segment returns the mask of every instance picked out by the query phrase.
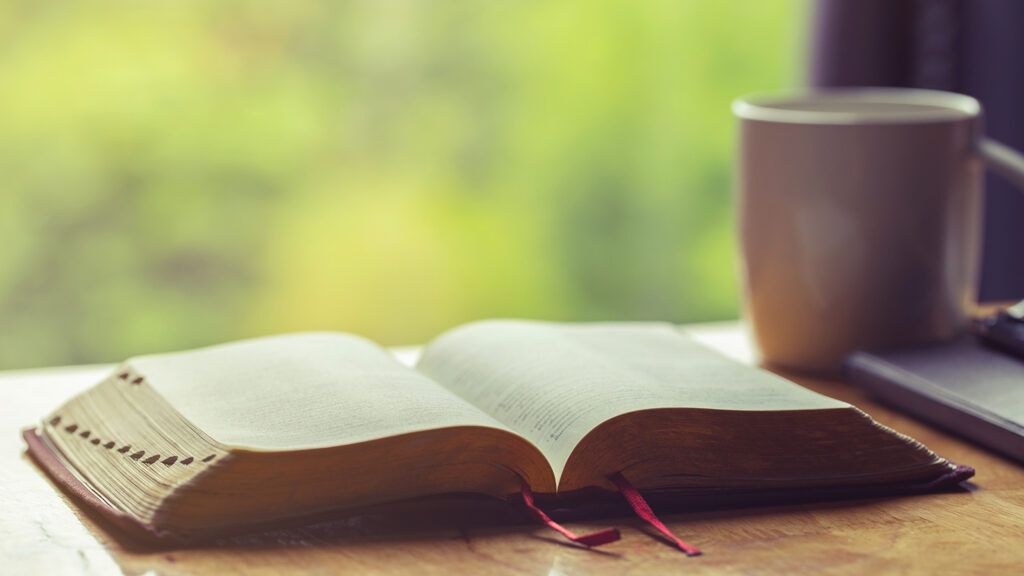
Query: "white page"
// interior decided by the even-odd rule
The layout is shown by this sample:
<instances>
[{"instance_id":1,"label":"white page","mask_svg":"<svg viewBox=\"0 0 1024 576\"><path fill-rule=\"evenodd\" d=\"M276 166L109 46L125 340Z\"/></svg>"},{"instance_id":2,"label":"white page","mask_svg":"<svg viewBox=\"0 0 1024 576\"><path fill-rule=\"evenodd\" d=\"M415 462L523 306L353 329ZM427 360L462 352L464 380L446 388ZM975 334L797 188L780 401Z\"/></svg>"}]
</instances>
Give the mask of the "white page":
<instances>
[{"instance_id":1,"label":"white page","mask_svg":"<svg viewBox=\"0 0 1024 576\"><path fill-rule=\"evenodd\" d=\"M256 450L288 450L334 446L406 433L452 426L485 426L505 429L500 423L419 373L403 365L378 345L357 336L329 333L306 333L262 338L184 352L134 358L125 363L140 374L187 419L222 444Z\"/></svg>"},{"instance_id":2,"label":"white page","mask_svg":"<svg viewBox=\"0 0 1024 576\"><path fill-rule=\"evenodd\" d=\"M428 346L418 364L419 370L536 444L549 459L558 478L574 446L594 427L619 414L654 408L701 408L731 410L787 410L845 408L849 405L818 394L765 371L736 363L691 340L671 325L644 323L564 324L521 321L490 321L466 325L444 334Z\"/></svg>"}]
</instances>

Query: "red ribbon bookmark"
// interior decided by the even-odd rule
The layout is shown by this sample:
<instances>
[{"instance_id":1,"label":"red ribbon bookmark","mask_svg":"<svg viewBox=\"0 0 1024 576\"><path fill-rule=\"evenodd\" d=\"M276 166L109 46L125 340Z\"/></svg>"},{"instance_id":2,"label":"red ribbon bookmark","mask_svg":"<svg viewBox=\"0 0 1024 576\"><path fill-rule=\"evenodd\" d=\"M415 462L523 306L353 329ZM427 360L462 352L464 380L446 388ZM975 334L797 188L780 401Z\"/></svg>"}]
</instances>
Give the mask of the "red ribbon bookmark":
<instances>
[{"instance_id":1,"label":"red ribbon bookmark","mask_svg":"<svg viewBox=\"0 0 1024 576\"><path fill-rule=\"evenodd\" d=\"M577 535L554 521L535 504L532 492L525 482L521 486L521 495L526 506L539 520L571 541L587 547L594 547L620 540L621 536L617 528L608 528L587 534Z\"/></svg>"},{"instance_id":2,"label":"red ribbon bookmark","mask_svg":"<svg viewBox=\"0 0 1024 576\"><path fill-rule=\"evenodd\" d=\"M698 556L703 553L697 548L687 543L678 537L663 523L657 517L647 502L635 487L620 473L616 473L608 477L618 488L620 492L637 516L655 528L688 556Z\"/></svg>"}]
</instances>

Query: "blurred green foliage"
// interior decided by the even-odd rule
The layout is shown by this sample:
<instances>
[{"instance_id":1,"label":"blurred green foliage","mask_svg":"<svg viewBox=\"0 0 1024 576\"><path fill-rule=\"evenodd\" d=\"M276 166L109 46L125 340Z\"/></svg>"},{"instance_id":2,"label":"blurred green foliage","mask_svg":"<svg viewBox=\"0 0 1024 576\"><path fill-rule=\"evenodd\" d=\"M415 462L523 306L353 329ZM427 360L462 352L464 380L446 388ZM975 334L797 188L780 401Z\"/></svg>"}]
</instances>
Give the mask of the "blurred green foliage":
<instances>
[{"instance_id":1,"label":"blurred green foliage","mask_svg":"<svg viewBox=\"0 0 1024 576\"><path fill-rule=\"evenodd\" d=\"M388 344L422 342L445 328L480 317L701 320L732 317L738 308L729 180L733 128L728 102L741 93L797 83L806 3L801 0L532 1L181 2L3 0L0 14L0 367L103 361L273 332L314 329L354 330Z\"/></svg>"}]
</instances>

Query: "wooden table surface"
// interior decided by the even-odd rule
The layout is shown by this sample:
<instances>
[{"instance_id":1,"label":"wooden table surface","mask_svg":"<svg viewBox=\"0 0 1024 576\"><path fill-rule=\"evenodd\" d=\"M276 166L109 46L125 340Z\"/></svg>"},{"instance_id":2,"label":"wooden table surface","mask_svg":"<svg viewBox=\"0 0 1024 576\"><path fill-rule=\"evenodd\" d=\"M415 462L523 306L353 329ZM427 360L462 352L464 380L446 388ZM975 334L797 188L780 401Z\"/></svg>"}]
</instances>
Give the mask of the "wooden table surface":
<instances>
[{"instance_id":1,"label":"wooden table surface","mask_svg":"<svg viewBox=\"0 0 1024 576\"><path fill-rule=\"evenodd\" d=\"M124 545L78 509L44 477L25 454L18 430L32 424L70 395L93 384L108 368L88 367L0 373L0 574L181 574L203 572L221 574L275 574L300 570L313 573L522 574L548 575L685 573L689 574L906 573L1024 574L1024 467L873 403L856 390L836 381L787 375L808 387L859 406L883 423L916 438L949 460L974 466L978 472L969 491L903 498L740 509L672 515L662 518L678 533L705 551L702 557L688 558L642 531L639 522L628 520L570 524L581 531L613 524L622 527L623 539L596 551L559 543L545 528L534 526L435 525L411 523L399 528L394 521L371 522L350 520L229 540L212 547L171 550L148 550ZM700 326L690 331L701 340L738 359L750 361L750 351L739 324Z\"/></svg>"}]
</instances>

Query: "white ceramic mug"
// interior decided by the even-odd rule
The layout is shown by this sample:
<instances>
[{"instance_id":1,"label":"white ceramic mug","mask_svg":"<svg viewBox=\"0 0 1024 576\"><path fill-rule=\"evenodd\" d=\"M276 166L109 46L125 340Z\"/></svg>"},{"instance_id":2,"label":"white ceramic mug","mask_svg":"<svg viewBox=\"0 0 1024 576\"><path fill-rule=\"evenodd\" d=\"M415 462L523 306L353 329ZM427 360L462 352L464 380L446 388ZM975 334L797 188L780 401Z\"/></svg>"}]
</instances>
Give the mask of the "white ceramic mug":
<instances>
[{"instance_id":1,"label":"white ceramic mug","mask_svg":"<svg viewBox=\"0 0 1024 576\"><path fill-rule=\"evenodd\" d=\"M1024 186L1024 156L982 136L981 105L969 96L945 92L904 89L860 88L741 98L732 104L740 129L737 175L745 309L765 363L813 371L835 371L850 351L863 348L878 349L947 339L963 329L976 298L982 206L982 173L985 163Z\"/></svg>"}]
</instances>

